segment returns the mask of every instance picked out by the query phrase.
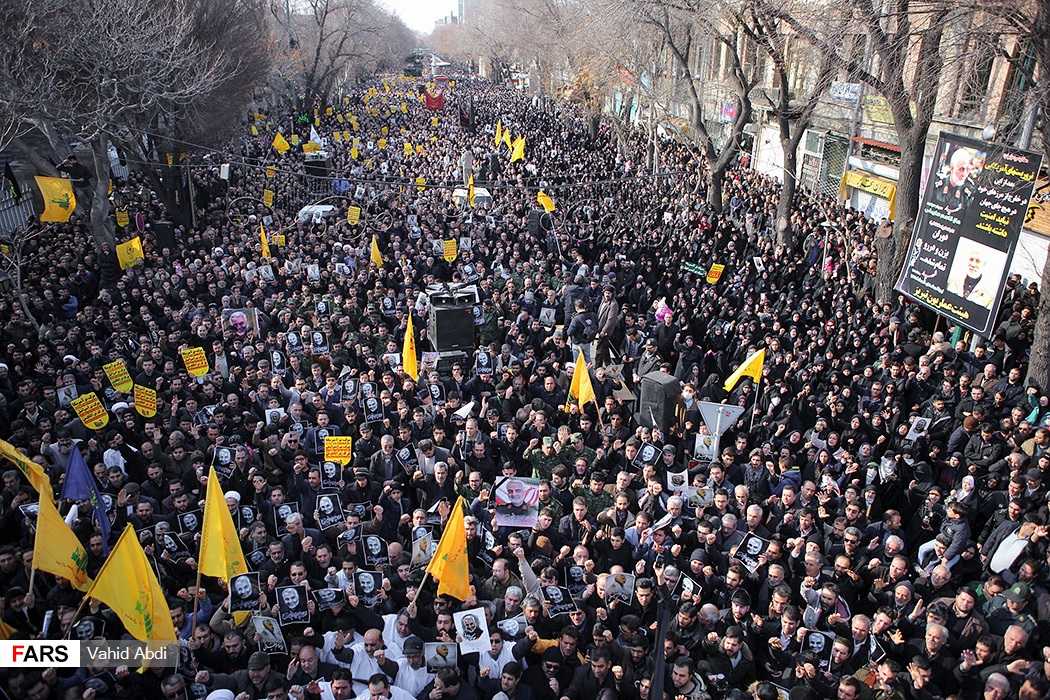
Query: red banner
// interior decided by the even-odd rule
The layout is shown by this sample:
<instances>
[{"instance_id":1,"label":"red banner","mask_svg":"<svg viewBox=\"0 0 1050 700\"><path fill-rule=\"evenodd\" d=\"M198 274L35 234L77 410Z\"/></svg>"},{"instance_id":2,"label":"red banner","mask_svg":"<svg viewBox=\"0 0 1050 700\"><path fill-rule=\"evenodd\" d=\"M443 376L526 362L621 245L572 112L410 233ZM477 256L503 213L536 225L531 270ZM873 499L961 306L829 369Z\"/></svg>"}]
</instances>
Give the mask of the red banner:
<instances>
[{"instance_id":1,"label":"red banner","mask_svg":"<svg viewBox=\"0 0 1050 700\"><path fill-rule=\"evenodd\" d=\"M443 109L444 103L444 96L442 92L432 95L428 90L425 95L425 104L426 108L433 111L437 111Z\"/></svg>"}]
</instances>

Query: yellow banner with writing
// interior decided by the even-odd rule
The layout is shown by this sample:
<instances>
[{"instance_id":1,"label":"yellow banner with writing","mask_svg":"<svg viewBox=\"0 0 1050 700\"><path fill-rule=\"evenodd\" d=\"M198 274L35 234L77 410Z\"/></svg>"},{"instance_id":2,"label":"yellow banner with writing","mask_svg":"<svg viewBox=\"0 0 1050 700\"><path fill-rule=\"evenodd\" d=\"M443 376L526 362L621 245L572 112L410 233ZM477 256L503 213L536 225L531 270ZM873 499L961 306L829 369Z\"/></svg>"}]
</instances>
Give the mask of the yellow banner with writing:
<instances>
[{"instance_id":1,"label":"yellow banner with writing","mask_svg":"<svg viewBox=\"0 0 1050 700\"><path fill-rule=\"evenodd\" d=\"M99 430L107 425L109 421L109 416L107 411L95 392L91 392L86 394L82 395L71 401L71 405L82 423L88 428L94 430Z\"/></svg>"},{"instance_id":2,"label":"yellow banner with writing","mask_svg":"<svg viewBox=\"0 0 1050 700\"><path fill-rule=\"evenodd\" d=\"M443 240L443 258L448 262L453 262L458 255L458 242L454 239Z\"/></svg>"},{"instance_id":3,"label":"yellow banner with writing","mask_svg":"<svg viewBox=\"0 0 1050 700\"><path fill-rule=\"evenodd\" d=\"M360 222L361 208L358 206L349 206L347 213L347 222L352 225L356 225Z\"/></svg>"},{"instance_id":4,"label":"yellow banner with writing","mask_svg":"<svg viewBox=\"0 0 1050 700\"><path fill-rule=\"evenodd\" d=\"M264 189L262 197L262 201L266 207L272 207L273 203L274 195L273 191L269 189Z\"/></svg>"},{"instance_id":5,"label":"yellow banner with writing","mask_svg":"<svg viewBox=\"0 0 1050 700\"><path fill-rule=\"evenodd\" d=\"M1037 181L1026 215L1024 227L1032 232L1050 237L1050 177L1039 177Z\"/></svg>"},{"instance_id":6,"label":"yellow banner with writing","mask_svg":"<svg viewBox=\"0 0 1050 700\"><path fill-rule=\"evenodd\" d=\"M343 465L348 464L352 457L352 443L353 441L351 436L328 436L324 438L324 461L331 461Z\"/></svg>"},{"instance_id":7,"label":"yellow banner with writing","mask_svg":"<svg viewBox=\"0 0 1050 700\"><path fill-rule=\"evenodd\" d=\"M122 393L128 393L132 390L134 383L123 360L119 359L103 365L103 368L113 387L118 391Z\"/></svg>"},{"instance_id":8,"label":"yellow banner with writing","mask_svg":"<svg viewBox=\"0 0 1050 700\"><path fill-rule=\"evenodd\" d=\"M844 174L840 191L841 198L845 199L848 195L846 188L857 189L887 200L889 204L890 219L892 220L895 212L896 182L876 176L860 170L849 170Z\"/></svg>"},{"instance_id":9,"label":"yellow banner with writing","mask_svg":"<svg viewBox=\"0 0 1050 700\"><path fill-rule=\"evenodd\" d=\"M157 393L155 389L136 384L134 384L134 409L142 416L147 418L151 418L155 416L157 412Z\"/></svg>"},{"instance_id":10,"label":"yellow banner with writing","mask_svg":"<svg viewBox=\"0 0 1050 700\"><path fill-rule=\"evenodd\" d=\"M129 223L130 219L127 209L120 209L115 211L115 217L117 225L123 228L127 227Z\"/></svg>"},{"instance_id":11,"label":"yellow banner with writing","mask_svg":"<svg viewBox=\"0 0 1050 700\"><path fill-rule=\"evenodd\" d=\"M181 350L181 355L186 369L189 374L194 377L201 377L208 373L209 369L209 365L207 357L203 348L199 347L189 347Z\"/></svg>"},{"instance_id":12,"label":"yellow banner with writing","mask_svg":"<svg viewBox=\"0 0 1050 700\"><path fill-rule=\"evenodd\" d=\"M721 277L725 268L724 264L713 263L707 273L706 278L707 283L712 284L716 284Z\"/></svg>"}]
</instances>

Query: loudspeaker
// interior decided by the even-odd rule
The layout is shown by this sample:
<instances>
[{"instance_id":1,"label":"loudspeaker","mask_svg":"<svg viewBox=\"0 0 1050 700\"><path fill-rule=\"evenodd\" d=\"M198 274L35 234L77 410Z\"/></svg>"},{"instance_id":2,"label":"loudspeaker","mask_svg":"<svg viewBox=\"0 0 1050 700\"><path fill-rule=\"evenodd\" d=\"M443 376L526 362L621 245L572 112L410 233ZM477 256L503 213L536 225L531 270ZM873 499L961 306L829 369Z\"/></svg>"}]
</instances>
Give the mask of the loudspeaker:
<instances>
[{"instance_id":1,"label":"loudspeaker","mask_svg":"<svg viewBox=\"0 0 1050 700\"><path fill-rule=\"evenodd\" d=\"M674 420L677 403L681 394L681 382L675 377L661 371L653 371L641 377L639 396L639 409L636 418L638 423L649 428L657 427L665 432L669 429Z\"/></svg>"},{"instance_id":2,"label":"loudspeaker","mask_svg":"<svg viewBox=\"0 0 1050 700\"><path fill-rule=\"evenodd\" d=\"M157 240L157 245L159 249L167 248L175 250L175 240L173 232L173 224L169 221L157 221L152 223L151 228Z\"/></svg>"},{"instance_id":3,"label":"loudspeaker","mask_svg":"<svg viewBox=\"0 0 1050 700\"><path fill-rule=\"evenodd\" d=\"M428 338L434 351L474 350L474 342L473 307L468 305L446 306L432 305L428 320Z\"/></svg>"}]
</instances>

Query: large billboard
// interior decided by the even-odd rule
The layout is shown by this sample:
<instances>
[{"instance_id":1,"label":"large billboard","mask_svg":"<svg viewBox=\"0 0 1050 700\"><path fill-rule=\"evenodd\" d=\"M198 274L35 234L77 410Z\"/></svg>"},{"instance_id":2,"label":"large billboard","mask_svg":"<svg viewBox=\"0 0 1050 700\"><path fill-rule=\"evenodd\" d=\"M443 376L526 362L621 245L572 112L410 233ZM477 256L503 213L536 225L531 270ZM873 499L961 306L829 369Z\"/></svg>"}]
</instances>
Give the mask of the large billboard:
<instances>
[{"instance_id":1,"label":"large billboard","mask_svg":"<svg viewBox=\"0 0 1050 700\"><path fill-rule=\"evenodd\" d=\"M1041 156L1031 152L948 134L941 134L904 264L895 288L910 298L953 321L982 335L989 336L994 327L1005 283L1039 170Z\"/></svg>"}]
</instances>

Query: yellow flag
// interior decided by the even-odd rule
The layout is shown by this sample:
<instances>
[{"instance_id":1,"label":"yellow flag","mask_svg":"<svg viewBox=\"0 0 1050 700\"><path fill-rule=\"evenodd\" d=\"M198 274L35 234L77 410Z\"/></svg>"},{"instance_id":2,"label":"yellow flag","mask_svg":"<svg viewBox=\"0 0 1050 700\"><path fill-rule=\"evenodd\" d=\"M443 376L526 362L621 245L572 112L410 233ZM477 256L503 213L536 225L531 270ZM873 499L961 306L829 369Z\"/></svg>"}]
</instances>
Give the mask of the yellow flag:
<instances>
[{"instance_id":1,"label":"yellow flag","mask_svg":"<svg viewBox=\"0 0 1050 700\"><path fill-rule=\"evenodd\" d=\"M426 187L426 178L422 176L418 176L415 180L415 183L418 191L421 192L425 191Z\"/></svg>"},{"instance_id":2,"label":"yellow flag","mask_svg":"<svg viewBox=\"0 0 1050 700\"><path fill-rule=\"evenodd\" d=\"M320 150L321 146L317 143L312 141L308 141L302 145L302 151L305 153L315 152Z\"/></svg>"},{"instance_id":3,"label":"yellow flag","mask_svg":"<svg viewBox=\"0 0 1050 700\"><path fill-rule=\"evenodd\" d=\"M177 639L169 608L156 576L150 566L133 528L129 523L87 592L86 597L95 599L109 606L117 615L128 632L139 641L158 641L171 642Z\"/></svg>"},{"instance_id":4,"label":"yellow flag","mask_svg":"<svg viewBox=\"0 0 1050 700\"><path fill-rule=\"evenodd\" d=\"M352 450L353 440L352 436L336 436L332 435L324 437L324 461L330 461L335 462L341 465L346 465L352 458Z\"/></svg>"},{"instance_id":5,"label":"yellow flag","mask_svg":"<svg viewBox=\"0 0 1050 700\"><path fill-rule=\"evenodd\" d=\"M510 163L523 159L525 154L525 136L518 136L513 145Z\"/></svg>"},{"instance_id":6,"label":"yellow flag","mask_svg":"<svg viewBox=\"0 0 1050 700\"><path fill-rule=\"evenodd\" d=\"M247 573L247 565L234 523L214 467L211 467L209 473L203 517L198 567L201 574L220 578L228 581L234 576Z\"/></svg>"},{"instance_id":7,"label":"yellow flag","mask_svg":"<svg viewBox=\"0 0 1050 700\"><path fill-rule=\"evenodd\" d=\"M347 222L352 225L356 225L360 222L361 208L358 206L350 206L347 211Z\"/></svg>"},{"instance_id":8,"label":"yellow flag","mask_svg":"<svg viewBox=\"0 0 1050 700\"><path fill-rule=\"evenodd\" d=\"M142 416L148 418L155 417L157 410L157 393L155 389L141 385L135 384L133 397L135 410Z\"/></svg>"},{"instance_id":9,"label":"yellow flag","mask_svg":"<svg viewBox=\"0 0 1050 700\"><path fill-rule=\"evenodd\" d=\"M359 159L359 152L357 147L356 145L351 148L351 149L350 153L351 157L355 161Z\"/></svg>"},{"instance_id":10,"label":"yellow flag","mask_svg":"<svg viewBox=\"0 0 1050 700\"><path fill-rule=\"evenodd\" d=\"M536 200L543 208L546 213L550 213L555 211L556 207L551 197L541 190L537 194Z\"/></svg>"},{"instance_id":11,"label":"yellow flag","mask_svg":"<svg viewBox=\"0 0 1050 700\"><path fill-rule=\"evenodd\" d=\"M262 196L262 201L266 207L272 207L273 203L274 196L274 192L269 189L264 189Z\"/></svg>"},{"instance_id":12,"label":"yellow flag","mask_svg":"<svg viewBox=\"0 0 1050 700\"><path fill-rule=\"evenodd\" d=\"M5 440L0 439L0 455L10 461L21 471L23 475L41 496L40 501L53 499L53 491L48 477L41 466L27 457L13 445Z\"/></svg>"},{"instance_id":13,"label":"yellow flag","mask_svg":"<svg viewBox=\"0 0 1050 700\"><path fill-rule=\"evenodd\" d=\"M289 144L281 132L277 132L272 142L272 146L278 153L282 155L290 149Z\"/></svg>"},{"instance_id":14,"label":"yellow flag","mask_svg":"<svg viewBox=\"0 0 1050 700\"><path fill-rule=\"evenodd\" d=\"M131 392L134 384L131 378L126 365L123 360L118 359L104 365L103 368L113 387L118 391L122 393L127 393Z\"/></svg>"},{"instance_id":15,"label":"yellow flag","mask_svg":"<svg viewBox=\"0 0 1050 700\"><path fill-rule=\"evenodd\" d=\"M475 208L475 197L476 197L473 174L468 178L468 204L471 208Z\"/></svg>"},{"instance_id":16,"label":"yellow flag","mask_svg":"<svg viewBox=\"0 0 1050 700\"><path fill-rule=\"evenodd\" d=\"M502 121L498 120L496 125L495 132L494 146L498 147L502 140L502 127L501 122Z\"/></svg>"},{"instance_id":17,"label":"yellow flag","mask_svg":"<svg viewBox=\"0 0 1050 700\"><path fill-rule=\"evenodd\" d=\"M408 321L403 342L402 355L402 365L404 372L418 382L419 375L417 361L417 356L414 338L414 331L411 311L408 315Z\"/></svg>"},{"instance_id":18,"label":"yellow flag","mask_svg":"<svg viewBox=\"0 0 1050 700\"><path fill-rule=\"evenodd\" d=\"M580 408L589 402L596 402L596 397L593 389L585 359L581 349L578 356L575 364L569 392L569 396L570 400L575 397Z\"/></svg>"},{"instance_id":19,"label":"yellow flag","mask_svg":"<svg viewBox=\"0 0 1050 700\"><path fill-rule=\"evenodd\" d=\"M188 347L181 350L181 355L187 372L193 377L201 377L208 373L209 369L209 363L204 350L200 347Z\"/></svg>"},{"instance_id":20,"label":"yellow flag","mask_svg":"<svg viewBox=\"0 0 1050 700\"><path fill-rule=\"evenodd\" d=\"M250 128L250 132L252 136L258 136L259 132L257 126L253 124ZM168 165L171 166L171 161L170 154L168 154Z\"/></svg>"},{"instance_id":21,"label":"yellow flag","mask_svg":"<svg viewBox=\"0 0 1050 700\"><path fill-rule=\"evenodd\" d=\"M413 155L414 151L412 144L407 141L403 143L403 155L406 157L410 157Z\"/></svg>"},{"instance_id":22,"label":"yellow flag","mask_svg":"<svg viewBox=\"0 0 1050 700\"><path fill-rule=\"evenodd\" d=\"M74 588L85 592L91 585L92 581L87 572L88 556L85 548L61 516L51 498L41 497L39 503L33 559L34 568L68 579Z\"/></svg>"},{"instance_id":23,"label":"yellow flag","mask_svg":"<svg viewBox=\"0 0 1050 700\"><path fill-rule=\"evenodd\" d=\"M405 102L401 102L400 106L400 110L402 114L407 114L408 110L407 104Z\"/></svg>"},{"instance_id":24,"label":"yellow flag","mask_svg":"<svg viewBox=\"0 0 1050 700\"><path fill-rule=\"evenodd\" d=\"M510 135L509 129L505 128L502 135L502 141L505 146L510 150L513 148Z\"/></svg>"},{"instance_id":25,"label":"yellow flag","mask_svg":"<svg viewBox=\"0 0 1050 700\"><path fill-rule=\"evenodd\" d=\"M464 500L461 495L457 500L440 539L437 549L426 570L429 575L438 581L437 595L447 594L460 600L467 600L471 595L469 580L469 567L464 519Z\"/></svg>"},{"instance_id":26,"label":"yellow flag","mask_svg":"<svg viewBox=\"0 0 1050 700\"><path fill-rule=\"evenodd\" d=\"M115 220L118 226L123 228L127 227L130 221L129 212L125 209L118 209L115 213Z\"/></svg>"},{"instance_id":27,"label":"yellow flag","mask_svg":"<svg viewBox=\"0 0 1050 700\"><path fill-rule=\"evenodd\" d=\"M272 166L267 166L265 170L265 175L267 179L272 179L276 174L276 167Z\"/></svg>"},{"instance_id":28,"label":"yellow flag","mask_svg":"<svg viewBox=\"0 0 1050 700\"><path fill-rule=\"evenodd\" d=\"M724 384L724 391L732 391L742 377L748 376L757 382L760 380L765 357L765 350L763 347L751 355L728 377Z\"/></svg>"},{"instance_id":29,"label":"yellow flag","mask_svg":"<svg viewBox=\"0 0 1050 700\"><path fill-rule=\"evenodd\" d=\"M95 392L89 392L72 400L70 404L83 424L88 428L94 430L100 430L109 423L109 414Z\"/></svg>"},{"instance_id":30,"label":"yellow flag","mask_svg":"<svg viewBox=\"0 0 1050 700\"><path fill-rule=\"evenodd\" d=\"M416 154L421 156L425 154L425 149L423 145L422 144L418 144L415 146L415 150Z\"/></svg>"},{"instance_id":31,"label":"yellow flag","mask_svg":"<svg viewBox=\"0 0 1050 700\"><path fill-rule=\"evenodd\" d=\"M377 142L377 147L381 150L385 150L387 146L387 139L385 138L380 138Z\"/></svg>"},{"instance_id":32,"label":"yellow flag","mask_svg":"<svg viewBox=\"0 0 1050 700\"><path fill-rule=\"evenodd\" d=\"M300 137L296 134L292 134L289 139L290 144L293 146L298 146L300 143Z\"/></svg>"},{"instance_id":33,"label":"yellow flag","mask_svg":"<svg viewBox=\"0 0 1050 700\"><path fill-rule=\"evenodd\" d=\"M342 140L342 132L337 130L338 131L333 131L332 134L333 141L337 142L341 142Z\"/></svg>"},{"instance_id":34,"label":"yellow flag","mask_svg":"<svg viewBox=\"0 0 1050 700\"><path fill-rule=\"evenodd\" d=\"M260 224L259 232L261 249L261 256L264 258L270 258L272 257L265 230L262 224Z\"/></svg>"},{"instance_id":35,"label":"yellow flag","mask_svg":"<svg viewBox=\"0 0 1050 700\"><path fill-rule=\"evenodd\" d=\"M371 263L378 267L382 267L384 263L380 250L376 236L374 234L372 237L370 249L370 259Z\"/></svg>"},{"instance_id":36,"label":"yellow flag","mask_svg":"<svg viewBox=\"0 0 1050 700\"><path fill-rule=\"evenodd\" d=\"M129 240L116 245L116 251L119 264L122 270L125 270L144 260L144 254L140 237L137 236Z\"/></svg>"},{"instance_id":37,"label":"yellow flag","mask_svg":"<svg viewBox=\"0 0 1050 700\"><path fill-rule=\"evenodd\" d=\"M435 116L431 117L431 127L435 127L439 126L440 121L439 117Z\"/></svg>"}]
</instances>

